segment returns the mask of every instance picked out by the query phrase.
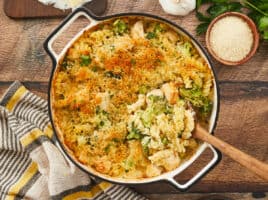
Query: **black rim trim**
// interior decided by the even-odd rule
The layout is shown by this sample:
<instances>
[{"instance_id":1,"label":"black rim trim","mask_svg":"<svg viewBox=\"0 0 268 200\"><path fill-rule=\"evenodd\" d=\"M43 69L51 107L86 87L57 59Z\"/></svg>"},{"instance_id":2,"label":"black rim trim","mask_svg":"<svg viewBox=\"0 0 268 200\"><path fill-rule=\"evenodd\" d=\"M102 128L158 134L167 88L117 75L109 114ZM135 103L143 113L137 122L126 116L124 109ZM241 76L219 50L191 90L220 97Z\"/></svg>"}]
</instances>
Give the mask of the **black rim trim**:
<instances>
[{"instance_id":1,"label":"black rim trim","mask_svg":"<svg viewBox=\"0 0 268 200\"><path fill-rule=\"evenodd\" d=\"M96 16L91 13L88 9L82 7L77 9L65 18L61 24L48 36L44 43L44 48L52 60L53 68L51 72L49 81L48 90L48 108L49 116L53 129L55 133L56 140L57 140L61 148L65 154L78 168L92 176L102 180L116 184L127 185L136 185L147 184L160 181L168 181L164 179L159 180L155 180L147 183L119 183L99 176L92 173L88 171L82 167L70 156L59 138L55 127L53 121L50 97L51 97L50 90L51 92L52 81L57 64L57 60L48 48L48 43L53 36L76 14L79 12L83 12L88 15L95 20L100 21L118 17L127 16L140 16L147 17L159 20L177 28L191 39L200 49L206 58L211 68L214 77L216 88L217 94L216 115L214 123L212 129L212 133L213 135L217 124L220 108L220 92L218 79L213 66L209 55L205 49L201 45L193 36L181 27L175 23L168 20L164 18L147 13L130 12L126 13L122 13L101 17ZM218 157L215 163L209 168L208 168L206 172L190 185L186 189L176 188L182 192L188 191L187 190L202 178L216 166L220 162L222 155L219 150L215 148ZM169 184L174 185L169 182L168 182Z\"/></svg>"}]
</instances>

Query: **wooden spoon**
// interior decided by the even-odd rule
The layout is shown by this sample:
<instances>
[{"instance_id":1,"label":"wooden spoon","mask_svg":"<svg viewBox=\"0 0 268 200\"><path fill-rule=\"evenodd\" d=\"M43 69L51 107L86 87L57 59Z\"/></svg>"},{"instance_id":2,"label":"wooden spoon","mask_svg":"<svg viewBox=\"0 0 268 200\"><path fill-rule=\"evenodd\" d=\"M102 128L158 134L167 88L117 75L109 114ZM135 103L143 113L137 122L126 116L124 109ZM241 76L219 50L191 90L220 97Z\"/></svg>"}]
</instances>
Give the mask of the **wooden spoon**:
<instances>
[{"instance_id":1,"label":"wooden spoon","mask_svg":"<svg viewBox=\"0 0 268 200\"><path fill-rule=\"evenodd\" d=\"M259 176L260 177L268 181L268 164L265 163L260 161L249 155L241 151L229 144L217 138L209 133L197 123L196 128L195 126L195 131L193 131L193 137L209 143L210 144L214 146L218 149L223 153L242 165Z\"/></svg>"}]
</instances>

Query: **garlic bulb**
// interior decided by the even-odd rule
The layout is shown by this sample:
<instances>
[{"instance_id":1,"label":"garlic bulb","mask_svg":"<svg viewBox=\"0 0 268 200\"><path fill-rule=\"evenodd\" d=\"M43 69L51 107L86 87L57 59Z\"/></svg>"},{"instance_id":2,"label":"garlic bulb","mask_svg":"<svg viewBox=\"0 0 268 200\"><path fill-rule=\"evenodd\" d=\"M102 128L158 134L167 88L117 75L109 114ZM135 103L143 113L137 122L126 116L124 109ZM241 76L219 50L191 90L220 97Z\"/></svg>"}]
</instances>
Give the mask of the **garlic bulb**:
<instances>
[{"instance_id":1,"label":"garlic bulb","mask_svg":"<svg viewBox=\"0 0 268 200\"><path fill-rule=\"evenodd\" d=\"M195 9L196 5L196 0L159 0L160 3L162 7L165 12L173 15L177 15L184 16L191 12L191 11Z\"/></svg>"}]
</instances>

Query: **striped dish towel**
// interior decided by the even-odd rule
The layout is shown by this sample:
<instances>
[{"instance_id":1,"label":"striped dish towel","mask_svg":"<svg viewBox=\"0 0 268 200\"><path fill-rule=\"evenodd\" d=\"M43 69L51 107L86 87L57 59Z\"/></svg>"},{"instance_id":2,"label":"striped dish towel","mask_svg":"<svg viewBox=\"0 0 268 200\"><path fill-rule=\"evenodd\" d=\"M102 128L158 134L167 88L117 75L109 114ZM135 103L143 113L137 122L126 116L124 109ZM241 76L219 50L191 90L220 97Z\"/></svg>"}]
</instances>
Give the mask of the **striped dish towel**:
<instances>
[{"instance_id":1,"label":"striped dish towel","mask_svg":"<svg viewBox=\"0 0 268 200\"><path fill-rule=\"evenodd\" d=\"M0 103L0 200L23 199L36 199L40 200L55 199L71 200L78 199L125 199L129 200L134 199L147 199L124 186L116 185L94 179L71 163L61 152L57 146L48 116L47 102L29 91L19 82L14 82L3 97Z\"/></svg>"}]
</instances>

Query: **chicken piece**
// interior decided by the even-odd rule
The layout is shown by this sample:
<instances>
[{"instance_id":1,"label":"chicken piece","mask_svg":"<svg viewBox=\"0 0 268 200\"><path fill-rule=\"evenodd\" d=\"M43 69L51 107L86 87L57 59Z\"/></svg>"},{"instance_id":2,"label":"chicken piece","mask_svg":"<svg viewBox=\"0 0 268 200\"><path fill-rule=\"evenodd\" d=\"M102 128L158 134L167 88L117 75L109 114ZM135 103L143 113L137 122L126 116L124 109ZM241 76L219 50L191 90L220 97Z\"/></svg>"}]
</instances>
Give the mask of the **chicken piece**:
<instances>
[{"instance_id":1,"label":"chicken piece","mask_svg":"<svg viewBox=\"0 0 268 200\"><path fill-rule=\"evenodd\" d=\"M154 177L159 175L163 172L162 171L161 167L156 166L156 165L151 164L147 166L146 171L146 175L149 177Z\"/></svg>"},{"instance_id":2,"label":"chicken piece","mask_svg":"<svg viewBox=\"0 0 268 200\"><path fill-rule=\"evenodd\" d=\"M114 42L114 46L116 51L123 51L130 50L132 49L134 45L132 39L127 35L122 36L117 38L115 38Z\"/></svg>"},{"instance_id":3,"label":"chicken piece","mask_svg":"<svg viewBox=\"0 0 268 200\"><path fill-rule=\"evenodd\" d=\"M191 133L194 129L195 125L194 120L194 115L195 113L193 111L189 110L185 110L185 117L184 121L185 125L185 129L183 133L182 134L182 138L185 139L189 139L191 137Z\"/></svg>"},{"instance_id":4,"label":"chicken piece","mask_svg":"<svg viewBox=\"0 0 268 200\"><path fill-rule=\"evenodd\" d=\"M153 164L160 167L164 167L167 171L170 171L178 167L180 163L180 159L176 153L169 149L167 149L165 150L159 151L154 154L148 158L150 159Z\"/></svg>"},{"instance_id":5,"label":"chicken piece","mask_svg":"<svg viewBox=\"0 0 268 200\"><path fill-rule=\"evenodd\" d=\"M127 106L128 112L131 113L137 110L142 107L145 103L145 95L141 94L139 94L138 99L135 103L132 104Z\"/></svg>"},{"instance_id":6,"label":"chicken piece","mask_svg":"<svg viewBox=\"0 0 268 200\"><path fill-rule=\"evenodd\" d=\"M155 126L157 125L152 125L150 128L150 133L152 137L153 138L157 140L160 140L160 131L159 127Z\"/></svg>"},{"instance_id":7,"label":"chicken piece","mask_svg":"<svg viewBox=\"0 0 268 200\"><path fill-rule=\"evenodd\" d=\"M162 144L161 140L151 139L149 144L148 145L149 148L151 149L158 150L162 150L164 147L163 142Z\"/></svg>"},{"instance_id":8,"label":"chicken piece","mask_svg":"<svg viewBox=\"0 0 268 200\"><path fill-rule=\"evenodd\" d=\"M141 170L135 169L133 170L129 170L126 174L125 172L124 178L129 179L133 179L134 178L139 179L143 178L143 172Z\"/></svg>"},{"instance_id":9,"label":"chicken piece","mask_svg":"<svg viewBox=\"0 0 268 200\"><path fill-rule=\"evenodd\" d=\"M136 39L139 38L144 38L144 30L142 21L137 21L133 26L131 29L131 34L132 38Z\"/></svg>"},{"instance_id":10,"label":"chicken piece","mask_svg":"<svg viewBox=\"0 0 268 200\"><path fill-rule=\"evenodd\" d=\"M95 164L95 167L98 172L106 174L109 173L110 170L112 166L111 160L110 162L107 156L104 156L96 160L94 164Z\"/></svg>"},{"instance_id":11,"label":"chicken piece","mask_svg":"<svg viewBox=\"0 0 268 200\"><path fill-rule=\"evenodd\" d=\"M176 43L178 41L178 37L177 33L176 33L172 31L167 31L165 34L165 35L171 42Z\"/></svg>"},{"instance_id":12,"label":"chicken piece","mask_svg":"<svg viewBox=\"0 0 268 200\"><path fill-rule=\"evenodd\" d=\"M165 96L165 97L170 104L175 104L177 101L179 97L178 98L179 93L178 95L178 90L173 82L169 82L171 83L166 83L162 85L161 89L163 92Z\"/></svg>"},{"instance_id":13,"label":"chicken piece","mask_svg":"<svg viewBox=\"0 0 268 200\"><path fill-rule=\"evenodd\" d=\"M146 158L143 153L142 147L140 142L136 140L131 140L128 142L129 146L129 151L130 151L129 153L128 160L131 160L133 163L133 167L138 164L142 166L146 166L148 161L147 162Z\"/></svg>"},{"instance_id":14,"label":"chicken piece","mask_svg":"<svg viewBox=\"0 0 268 200\"><path fill-rule=\"evenodd\" d=\"M179 138L175 138L177 139L173 142L175 142L174 147L173 149L180 153L185 153L186 151L185 146L184 148L183 140Z\"/></svg>"}]
</instances>

